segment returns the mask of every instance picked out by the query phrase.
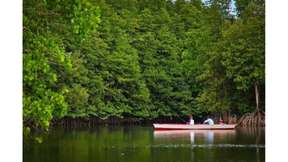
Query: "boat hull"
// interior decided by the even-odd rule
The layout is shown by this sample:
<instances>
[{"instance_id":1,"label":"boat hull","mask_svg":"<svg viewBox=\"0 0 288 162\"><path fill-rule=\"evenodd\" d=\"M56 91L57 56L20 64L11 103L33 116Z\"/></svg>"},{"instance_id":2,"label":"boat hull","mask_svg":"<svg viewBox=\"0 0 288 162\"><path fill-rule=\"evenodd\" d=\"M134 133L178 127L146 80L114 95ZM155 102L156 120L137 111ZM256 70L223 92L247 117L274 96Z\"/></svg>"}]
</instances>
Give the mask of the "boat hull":
<instances>
[{"instance_id":1,"label":"boat hull","mask_svg":"<svg viewBox=\"0 0 288 162\"><path fill-rule=\"evenodd\" d=\"M188 124L153 124L154 128L154 129L159 130L224 130L235 129L236 125L237 124L217 124L213 125L199 124L192 125Z\"/></svg>"}]
</instances>

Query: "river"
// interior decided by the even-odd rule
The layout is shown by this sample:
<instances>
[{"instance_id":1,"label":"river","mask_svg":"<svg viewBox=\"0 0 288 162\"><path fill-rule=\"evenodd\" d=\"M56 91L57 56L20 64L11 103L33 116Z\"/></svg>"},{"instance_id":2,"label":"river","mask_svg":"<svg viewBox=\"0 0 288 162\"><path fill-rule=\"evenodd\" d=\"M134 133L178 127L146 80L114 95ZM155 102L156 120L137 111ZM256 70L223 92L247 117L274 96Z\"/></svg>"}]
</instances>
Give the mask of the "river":
<instances>
[{"instance_id":1,"label":"river","mask_svg":"<svg viewBox=\"0 0 288 162\"><path fill-rule=\"evenodd\" d=\"M23 147L23 158L24 162L265 162L265 130L261 129L243 128L234 130L216 131L154 131L151 126L98 126L100 127L88 128L67 129L61 128L55 128L43 136L43 142L39 143L28 140L24 140Z\"/></svg>"}]
</instances>

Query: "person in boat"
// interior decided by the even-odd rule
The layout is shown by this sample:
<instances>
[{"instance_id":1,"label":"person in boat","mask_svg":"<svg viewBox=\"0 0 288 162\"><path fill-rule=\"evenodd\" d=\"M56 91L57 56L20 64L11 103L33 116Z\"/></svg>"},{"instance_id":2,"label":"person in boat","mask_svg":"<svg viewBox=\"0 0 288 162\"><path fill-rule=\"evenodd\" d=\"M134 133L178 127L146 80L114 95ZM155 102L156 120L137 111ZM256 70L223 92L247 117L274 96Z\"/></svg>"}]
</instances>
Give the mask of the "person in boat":
<instances>
[{"instance_id":1,"label":"person in boat","mask_svg":"<svg viewBox=\"0 0 288 162\"><path fill-rule=\"evenodd\" d=\"M189 122L190 125L194 125L193 115L192 117L192 115L188 116L190 117Z\"/></svg>"},{"instance_id":2,"label":"person in boat","mask_svg":"<svg viewBox=\"0 0 288 162\"><path fill-rule=\"evenodd\" d=\"M203 122L203 124L214 125L214 121L209 117Z\"/></svg>"},{"instance_id":3,"label":"person in boat","mask_svg":"<svg viewBox=\"0 0 288 162\"><path fill-rule=\"evenodd\" d=\"M220 117L219 124L224 125L224 120L223 122L222 118L221 119Z\"/></svg>"}]
</instances>

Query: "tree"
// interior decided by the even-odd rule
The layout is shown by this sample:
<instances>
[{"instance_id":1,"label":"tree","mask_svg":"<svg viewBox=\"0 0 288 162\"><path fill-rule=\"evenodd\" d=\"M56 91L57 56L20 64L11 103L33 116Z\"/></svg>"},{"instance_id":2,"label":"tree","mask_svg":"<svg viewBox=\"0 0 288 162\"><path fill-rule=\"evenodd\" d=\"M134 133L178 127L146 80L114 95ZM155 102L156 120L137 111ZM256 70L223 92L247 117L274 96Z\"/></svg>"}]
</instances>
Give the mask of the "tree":
<instances>
[{"instance_id":1,"label":"tree","mask_svg":"<svg viewBox=\"0 0 288 162\"><path fill-rule=\"evenodd\" d=\"M255 13L264 13L264 5L251 2L242 13L242 19L231 25L228 30L224 34L224 40L223 45L224 49L223 56L224 57L223 64L226 68L226 72L228 77L233 78L233 80L236 84L237 88L238 89L246 91L252 86L255 90L256 111L257 117L253 124L259 125L262 124L261 120L259 104L259 87L263 87L265 80L265 26L264 15Z\"/></svg>"},{"instance_id":2,"label":"tree","mask_svg":"<svg viewBox=\"0 0 288 162\"><path fill-rule=\"evenodd\" d=\"M114 116L128 118L145 118L170 117L190 114L199 115L206 114L235 113L239 115L253 111L256 97L256 105L257 113L264 109L264 58L264 37L264 1L251 1L240 0L236 1L239 11L237 16L232 16L229 10L230 0L211 0L207 5L198 0L189 1L183 0L172 1L162 0L149 1L145 0L122 0L118 1L106 0L78 0L66 1L52 0L48 1L36 0L24 0L24 43L23 59L24 63L23 76L23 99L24 125L34 127L47 129L52 119L73 118L87 118L94 117L105 119Z\"/></svg>"},{"instance_id":3,"label":"tree","mask_svg":"<svg viewBox=\"0 0 288 162\"><path fill-rule=\"evenodd\" d=\"M65 98L69 91L69 83L66 82L67 76L72 70L73 65L71 59L71 48L76 48L75 43L81 43L87 36L91 32L95 30L99 21L99 10L87 1L80 1L76 0L71 3L67 1L44 1L32 0L24 2L24 28L24 40L23 63L24 61L23 76L23 109L24 125L47 130L50 122L54 118L61 118L65 116L70 106ZM76 36L72 37L70 36L76 33ZM75 45L71 47L71 44Z\"/></svg>"}]
</instances>

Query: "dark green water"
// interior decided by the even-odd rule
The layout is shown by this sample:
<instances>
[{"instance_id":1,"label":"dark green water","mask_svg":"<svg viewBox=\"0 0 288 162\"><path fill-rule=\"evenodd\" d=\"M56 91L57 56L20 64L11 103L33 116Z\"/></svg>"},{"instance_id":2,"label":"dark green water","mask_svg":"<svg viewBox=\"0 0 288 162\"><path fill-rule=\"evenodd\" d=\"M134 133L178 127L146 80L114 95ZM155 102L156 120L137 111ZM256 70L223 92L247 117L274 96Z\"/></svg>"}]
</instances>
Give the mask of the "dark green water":
<instances>
[{"instance_id":1,"label":"dark green water","mask_svg":"<svg viewBox=\"0 0 288 162\"><path fill-rule=\"evenodd\" d=\"M155 132L152 127L134 126L116 126L112 127L104 126L94 128L87 128L68 130L60 128L51 131L49 134L45 135L41 144L24 140L23 156L24 162L265 162L265 134L264 130L254 129L238 129L234 131L167 131Z\"/></svg>"}]
</instances>

